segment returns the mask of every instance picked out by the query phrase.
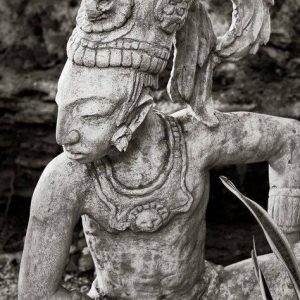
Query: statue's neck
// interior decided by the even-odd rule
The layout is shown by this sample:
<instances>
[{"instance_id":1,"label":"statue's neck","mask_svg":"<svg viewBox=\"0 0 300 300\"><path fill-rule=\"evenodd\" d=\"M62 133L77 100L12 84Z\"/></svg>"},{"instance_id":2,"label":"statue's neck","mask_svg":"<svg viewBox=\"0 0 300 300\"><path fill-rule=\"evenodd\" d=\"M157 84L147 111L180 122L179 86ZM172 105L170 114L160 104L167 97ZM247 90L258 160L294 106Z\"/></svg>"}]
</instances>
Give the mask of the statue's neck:
<instances>
[{"instance_id":1,"label":"statue's neck","mask_svg":"<svg viewBox=\"0 0 300 300\"><path fill-rule=\"evenodd\" d=\"M162 170L168 150L167 148L165 127L163 121L152 109L143 122L133 135L133 137L129 144L127 151L125 153L121 153L116 150L110 153L109 157L113 166L117 179L127 186L137 187L145 185L149 182L153 181Z\"/></svg>"}]
</instances>

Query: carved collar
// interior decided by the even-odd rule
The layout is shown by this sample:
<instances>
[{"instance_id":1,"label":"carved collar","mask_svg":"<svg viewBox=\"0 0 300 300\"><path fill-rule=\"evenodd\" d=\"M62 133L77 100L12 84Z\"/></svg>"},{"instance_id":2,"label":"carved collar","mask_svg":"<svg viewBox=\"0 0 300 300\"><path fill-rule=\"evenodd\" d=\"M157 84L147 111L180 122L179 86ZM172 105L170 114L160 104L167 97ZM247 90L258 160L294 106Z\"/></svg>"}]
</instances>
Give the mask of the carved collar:
<instances>
[{"instance_id":1,"label":"carved collar","mask_svg":"<svg viewBox=\"0 0 300 300\"><path fill-rule=\"evenodd\" d=\"M187 163L186 148L180 125L173 117L165 116L161 115L164 121L167 130L168 140L169 156L162 172L149 184L141 188L129 188L120 183L113 175L113 169L108 159L102 159L98 164L96 179L96 188L98 196L107 211L109 229L122 231L128 228L134 231L154 232L169 221L175 214L188 211L193 201L192 197L186 186L185 180Z\"/></svg>"}]
</instances>

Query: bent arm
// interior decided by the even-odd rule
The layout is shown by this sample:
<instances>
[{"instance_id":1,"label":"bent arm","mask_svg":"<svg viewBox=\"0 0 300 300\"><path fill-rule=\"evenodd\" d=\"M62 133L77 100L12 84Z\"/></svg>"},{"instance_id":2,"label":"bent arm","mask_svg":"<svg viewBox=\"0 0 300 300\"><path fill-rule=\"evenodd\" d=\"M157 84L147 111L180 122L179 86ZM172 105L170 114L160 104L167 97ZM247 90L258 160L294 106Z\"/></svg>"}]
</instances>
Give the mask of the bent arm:
<instances>
[{"instance_id":1,"label":"bent arm","mask_svg":"<svg viewBox=\"0 0 300 300\"><path fill-rule=\"evenodd\" d=\"M213 138L212 141L216 145L213 160L213 165L239 164L265 161L269 161L269 177L270 187L268 211L279 226L284 231L291 242L299 241L300 223L300 122L294 120L251 113L239 113L221 114L220 112L219 118L221 122L219 128L212 134Z\"/></svg>"},{"instance_id":2,"label":"bent arm","mask_svg":"<svg viewBox=\"0 0 300 300\"><path fill-rule=\"evenodd\" d=\"M52 299L90 299L78 297L64 289L60 285L67 258L69 253L73 230L80 216L80 205L77 198L78 196L74 188L74 183L71 184L69 180L72 180L73 176L66 176L63 172L59 171L59 167L54 164L49 165L44 172L35 190L32 201L30 217L23 254L19 278L19 300Z\"/></svg>"}]
</instances>

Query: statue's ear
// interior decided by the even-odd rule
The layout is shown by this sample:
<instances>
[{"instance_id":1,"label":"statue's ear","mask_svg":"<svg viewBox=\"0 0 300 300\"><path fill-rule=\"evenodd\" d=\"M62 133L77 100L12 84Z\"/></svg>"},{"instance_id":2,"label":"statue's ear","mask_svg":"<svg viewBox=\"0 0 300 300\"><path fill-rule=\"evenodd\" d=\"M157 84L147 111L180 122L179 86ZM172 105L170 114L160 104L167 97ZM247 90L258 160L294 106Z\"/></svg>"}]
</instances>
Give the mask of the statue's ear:
<instances>
[{"instance_id":1,"label":"statue's ear","mask_svg":"<svg viewBox=\"0 0 300 300\"><path fill-rule=\"evenodd\" d=\"M152 96L148 93L148 90L144 90L146 91L143 91L138 102L138 104L135 109L131 112L128 118L128 128L133 132L142 124L150 110L153 106L154 101Z\"/></svg>"},{"instance_id":2,"label":"statue's ear","mask_svg":"<svg viewBox=\"0 0 300 300\"><path fill-rule=\"evenodd\" d=\"M113 136L111 142L120 152L124 152L127 149L130 139L131 141L132 135L141 124L142 124L153 105L153 98L149 94L147 90L142 92L137 105L129 114L127 118L127 122L120 126L116 132Z\"/></svg>"},{"instance_id":3,"label":"statue's ear","mask_svg":"<svg viewBox=\"0 0 300 300\"><path fill-rule=\"evenodd\" d=\"M213 127L218 125L218 120L214 114L214 110L210 107L211 97L211 90L213 70L213 51L216 43L216 39L208 13L200 1L194 1L190 8L185 24L176 34L174 60L171 76L168 86L168 91L170 96L173 101L180 101L188 103L198 117L198 119L208 126Z\"/></svg>"}]
</instances>

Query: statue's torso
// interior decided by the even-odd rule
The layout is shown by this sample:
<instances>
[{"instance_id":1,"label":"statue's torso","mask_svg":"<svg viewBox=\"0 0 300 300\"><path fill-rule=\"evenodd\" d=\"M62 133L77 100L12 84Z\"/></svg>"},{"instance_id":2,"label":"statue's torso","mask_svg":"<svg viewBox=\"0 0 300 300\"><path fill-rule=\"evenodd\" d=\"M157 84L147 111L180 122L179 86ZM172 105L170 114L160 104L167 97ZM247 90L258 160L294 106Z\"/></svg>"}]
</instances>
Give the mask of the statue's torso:
<instances>
[{"instance_id":1,"label":"statue's torso","mask_svg":"<svg viewBox=\"0 0 300 300\"><path fill-rule=\"evenodd\" d=\"M93 174L95 178L94 182L95 190L91 191L87 201L92 209L88 210L83 218L83 223L87 241L95 262L97 273L97 283L101 292L122 299L197 299L204 289L206 283L202 280L204 269L205 214L209 185L207 172L200 172L199 165L195 170L195 165L191 159L186 146L181 124L172 118L165 118L165 122L168 133L168 142L169 154L162 172L153 182L141 188L131 189L123 185L113 177L113 168L107 159L97 163Z\"/></svg>"}]
</instances>

